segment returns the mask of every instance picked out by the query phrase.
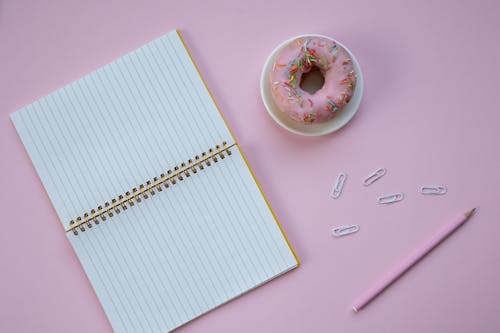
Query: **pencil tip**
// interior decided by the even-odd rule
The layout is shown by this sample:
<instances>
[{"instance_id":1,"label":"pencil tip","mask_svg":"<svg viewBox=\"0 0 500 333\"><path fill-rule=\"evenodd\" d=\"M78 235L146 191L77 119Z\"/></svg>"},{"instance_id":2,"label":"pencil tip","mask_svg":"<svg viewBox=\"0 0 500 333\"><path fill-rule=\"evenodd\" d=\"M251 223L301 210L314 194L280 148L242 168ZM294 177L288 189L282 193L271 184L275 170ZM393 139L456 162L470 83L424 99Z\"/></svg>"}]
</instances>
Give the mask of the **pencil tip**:
<instances>
[{"instance_id":1,"label":"pencil tip","mask_svg":"<svg viewBox=\"0 0 500 333\"><path fill-rule=\"evenodd\" d=\"M467 217L468 218L473 215L477 208L473 208L473 209L465 213L465 214Z\"/></svg>"}]
</instances>

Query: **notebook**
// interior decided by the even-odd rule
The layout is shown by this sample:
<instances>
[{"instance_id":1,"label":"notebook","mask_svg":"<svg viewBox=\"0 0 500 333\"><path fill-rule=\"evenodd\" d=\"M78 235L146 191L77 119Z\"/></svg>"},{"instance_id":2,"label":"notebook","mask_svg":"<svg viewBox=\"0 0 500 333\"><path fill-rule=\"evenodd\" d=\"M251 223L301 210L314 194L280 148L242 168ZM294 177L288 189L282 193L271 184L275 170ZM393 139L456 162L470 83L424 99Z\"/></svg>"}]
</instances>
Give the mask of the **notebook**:
<instances>
[{"instance_id":1,"label":"notebook","mask_svg":"<svg viewBox=\"0 0 500 333\"><path fill-rule=\"evenodd\" d=\"M258 185L238 145L227 126L191 57L178 31L173 31L12 114L11 118L54 206L68 239L80 261L115 332L164 332L172 330L248 291L298 266L299 262Z\"/></svg>"}]
</instances>

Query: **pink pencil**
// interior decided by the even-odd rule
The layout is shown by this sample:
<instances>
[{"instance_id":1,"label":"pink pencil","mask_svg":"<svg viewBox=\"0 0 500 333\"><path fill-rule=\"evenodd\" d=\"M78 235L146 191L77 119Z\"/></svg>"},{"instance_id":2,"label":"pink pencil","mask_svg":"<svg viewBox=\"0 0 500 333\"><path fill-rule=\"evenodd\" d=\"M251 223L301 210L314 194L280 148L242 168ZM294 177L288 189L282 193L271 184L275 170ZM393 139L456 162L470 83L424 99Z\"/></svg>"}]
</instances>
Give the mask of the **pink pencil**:
<instances>
[{"instance_id":1,"label":"pink pencil","mask_svg":"<svg viewBox=\"0 0 500 333\"><path fill-rule=\"evenodd\" d=\"M357 301L355 301L352 307L355 312L359 311L375 298L412 267L441 242L462 225L469 219L476 209L476 208L458 216L447 224L441 229L427 242L421 247L415 251L403 262L389 273L375 285L361 296Z\"/></svg>"}]
</instances>

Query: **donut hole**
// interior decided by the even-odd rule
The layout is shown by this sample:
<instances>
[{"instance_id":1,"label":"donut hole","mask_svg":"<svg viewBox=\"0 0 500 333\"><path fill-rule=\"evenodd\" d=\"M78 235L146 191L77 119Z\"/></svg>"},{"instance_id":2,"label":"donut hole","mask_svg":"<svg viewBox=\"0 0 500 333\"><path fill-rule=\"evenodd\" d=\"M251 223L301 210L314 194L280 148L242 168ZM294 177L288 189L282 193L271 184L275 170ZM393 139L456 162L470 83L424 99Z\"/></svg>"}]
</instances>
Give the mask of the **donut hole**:
<instances>
[{"instance_id":1,"label":"donut hole","mask_svg":"<svg viewBox=\"0 0 500 333\"><path fill-rule=\"evenodd\" d=\"M320 68L316 66L312 66L310 71L302 74L299 87L310 94L314 94L323 87L325 81L324 76Z\"/></svg>"}]
</instances>

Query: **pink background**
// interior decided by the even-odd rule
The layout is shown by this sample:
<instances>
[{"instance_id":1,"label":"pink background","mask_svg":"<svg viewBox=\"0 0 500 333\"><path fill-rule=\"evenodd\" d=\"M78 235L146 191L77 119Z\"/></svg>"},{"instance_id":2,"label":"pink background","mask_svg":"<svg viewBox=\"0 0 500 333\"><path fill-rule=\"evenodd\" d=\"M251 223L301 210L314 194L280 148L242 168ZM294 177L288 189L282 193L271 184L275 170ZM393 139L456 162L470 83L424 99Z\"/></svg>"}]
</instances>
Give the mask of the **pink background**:
<instances>
[{"instance_id":1,"label":"pink background","mask_svg":"<svg viewBox=\"0 0 500 333\"><path fill-rule=\"evenodd\" d=\"M0 0L0 306L0 332L111 332L111 328L57 220L56 214L8 117L10 113L155 38L179 27L302 262L302 267L179 329L183 332L499 332L500 260L500 176L499 138L500 112L498 105L500 68L499 1L314 1L206 1ZM292 36L309 32L329 35L346 44L354 52L364 70L366 90L360 111L349 125L336 134L318 138L299 137L282 130L266 113L259 96L259 72L269 52L281 41ZM476 216L408 274L358 315L350 310L351 301L451 217L477 205L481 208ZM342 198L333 201L328 195L336 176L341 170L350 174ZM360 233L337 240L329 235L333 225L360 223ZM447 184L450 193L442 197L424 197L416 191L423 184ZM406 192L405 201L391 206L378 206L376 196L393 191ZM389 169L385 179L365 189L360 180L379 166Z\"/></svg>"}]
</instances>

